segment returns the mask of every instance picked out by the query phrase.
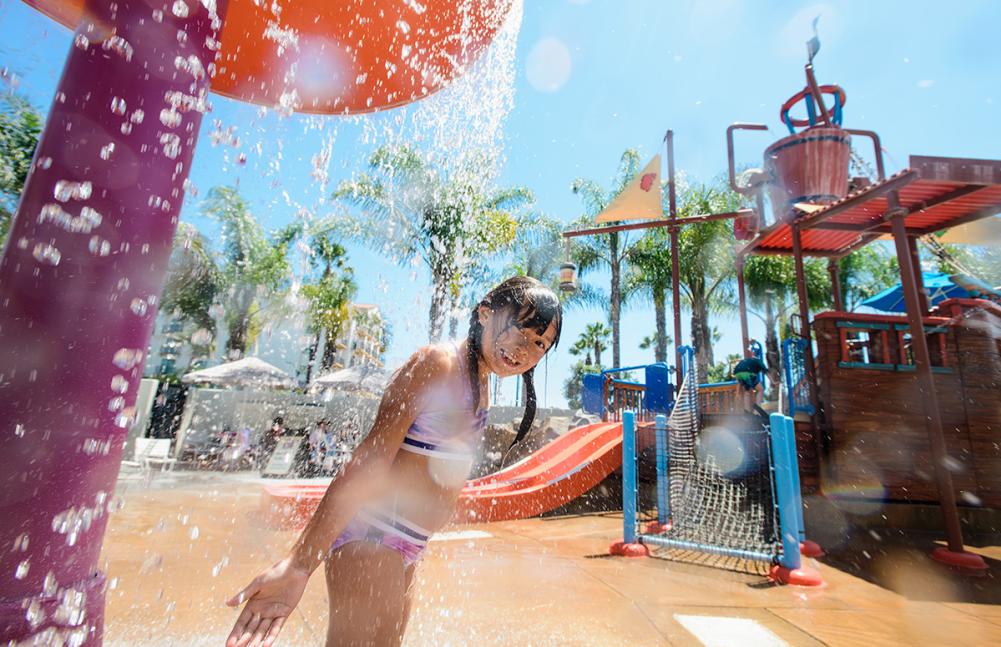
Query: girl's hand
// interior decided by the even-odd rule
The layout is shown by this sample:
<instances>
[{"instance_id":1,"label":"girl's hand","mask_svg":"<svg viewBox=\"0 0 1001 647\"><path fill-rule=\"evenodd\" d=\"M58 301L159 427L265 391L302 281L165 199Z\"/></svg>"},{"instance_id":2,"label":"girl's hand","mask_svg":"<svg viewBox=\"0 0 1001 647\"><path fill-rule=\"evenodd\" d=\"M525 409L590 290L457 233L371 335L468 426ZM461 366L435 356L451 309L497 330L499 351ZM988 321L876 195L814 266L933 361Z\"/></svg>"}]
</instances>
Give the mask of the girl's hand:
<instances>
[{"instance_id":1,"label":"girl's hand","mask_svg":"<svg viewBox=\"0 0 1001 647\"><path fill-rule=\"evenodd\" d=\"M273 644L286 620L300 600L302 596L310 575L309 571L294 566L290 558L286 558L260 574L246 587L225 604L234 608L247 601L226 642L226 647L269 647Z\"/></svg>"}]
</instances>

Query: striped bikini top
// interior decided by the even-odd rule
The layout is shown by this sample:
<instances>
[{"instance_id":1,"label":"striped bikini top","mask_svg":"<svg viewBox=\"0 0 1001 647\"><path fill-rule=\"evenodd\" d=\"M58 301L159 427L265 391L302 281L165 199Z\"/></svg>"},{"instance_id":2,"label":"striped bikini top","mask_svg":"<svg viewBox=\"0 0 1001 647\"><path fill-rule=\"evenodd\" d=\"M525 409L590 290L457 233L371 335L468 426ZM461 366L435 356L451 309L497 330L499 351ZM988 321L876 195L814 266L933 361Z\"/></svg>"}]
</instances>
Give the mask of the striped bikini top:
<instances>
[{"instance_id":1,"label":"striped bikini top","mask_svg":"<svg viewBox=\"0 0 1001 647\"><path fill-rule=\"evenodd\" d=\"M472 460L475 455L486 424L487 409L475 411L465 359L453 342L452 346L458 363L458 384L452 379L443 384L431 387L422 399L419 410L404 439L401 448L407 451L439 458L462 460Z\"/></svg>"}]
</instances>

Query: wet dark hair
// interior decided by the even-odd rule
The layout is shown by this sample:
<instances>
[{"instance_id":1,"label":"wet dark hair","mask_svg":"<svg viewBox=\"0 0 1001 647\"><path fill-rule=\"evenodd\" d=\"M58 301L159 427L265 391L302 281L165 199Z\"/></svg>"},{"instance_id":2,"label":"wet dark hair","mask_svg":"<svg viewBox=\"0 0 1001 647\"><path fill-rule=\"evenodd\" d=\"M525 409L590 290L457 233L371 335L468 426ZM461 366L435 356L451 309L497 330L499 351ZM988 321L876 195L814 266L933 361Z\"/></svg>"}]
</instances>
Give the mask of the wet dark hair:
<instances>
[{"instance_id":1,"label":"wet dark hair","mask_svg":"<svg viewBox=\"0 0 1001 647\"><path fill-rule=\"evenodd\" d=\"M474 307L470 317L467 364L474 409L478 409L480 397L478 364L481 356L483 327L479 319L479 308L485 306L495 313L509 312L509 325L515 325L522 329L528 328L542 336L555 322L556 332L553 343L547 351L556 347L559 341L562 327L562 309L558 296L550 289L534 278L525 276L516 276L506 280L492 290ZM536 412L537 402L534 384L534 367L522 374L526 397L526 409L512 446L524 438L531 428Z\"/></svg>"}]
</instances>

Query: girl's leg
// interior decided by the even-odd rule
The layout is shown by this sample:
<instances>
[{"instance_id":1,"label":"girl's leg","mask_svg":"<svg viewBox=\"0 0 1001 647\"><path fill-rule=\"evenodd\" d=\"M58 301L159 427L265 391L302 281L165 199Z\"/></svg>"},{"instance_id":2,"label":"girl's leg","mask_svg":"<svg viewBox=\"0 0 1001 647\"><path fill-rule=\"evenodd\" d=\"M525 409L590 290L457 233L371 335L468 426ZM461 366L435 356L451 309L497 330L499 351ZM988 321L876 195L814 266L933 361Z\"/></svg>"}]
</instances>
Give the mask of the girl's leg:
<instances>
[{"instance_id":1,"label":"girl's leg","mask_svg":"<svg viewBox=\"0 0 1001 647\"><path fill-rule=\"evenodd\" d=\"M356 541L344 545L332 553L326 563L326 573L329 603L329 621L326 647L374 645L392 647L400 644L406 619L405 615L407 579L402 558L396 551L375 543Z\"/></svg>"},{"instance_id":2,"label":"girl's leg","mask_svg":"<svg viewBox=\"0 0 1001 647\"><path fill-rule=\"evenodd\" d=\"M414 591L414 578L419 561L406 568L405 575L405 599L404 603L402 627L400 632L401 636L404 634L412 611Z\"/></svg>"}]
</instances>

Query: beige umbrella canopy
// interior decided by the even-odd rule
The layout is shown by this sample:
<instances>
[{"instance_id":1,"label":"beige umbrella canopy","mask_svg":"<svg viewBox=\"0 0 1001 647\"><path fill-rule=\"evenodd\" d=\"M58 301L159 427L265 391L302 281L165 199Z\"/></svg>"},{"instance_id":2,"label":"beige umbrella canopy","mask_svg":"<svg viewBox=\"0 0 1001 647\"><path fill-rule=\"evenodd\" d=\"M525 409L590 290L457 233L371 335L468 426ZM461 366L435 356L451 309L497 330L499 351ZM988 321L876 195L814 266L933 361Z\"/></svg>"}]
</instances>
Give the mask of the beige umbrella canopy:
<instances>
[{"instance_id":1,"label":"beige umbrella canopy","mask_svg":"<svg viewBox=\"0 0 1001 647\"><path fill-rule=\"evenodd\" d=\"M210 383L222 386L246 386L280 388L290 388L295 386L295 381L286 373L274 366L255 357L249 357L213 367L190 372L182 377L181 381L185 383Z\"/></svg>"},{"instance_id":2,"label":"beige umbrella canopy","mask_svg":"<svg viewBox=\"0 0 1001 647\"><path fill-rule=\"evenodd\" d=\"M310 392L317 392L327 390L334 390L376 395L382 394L389 380L389 374L382 370L369 366L355 366L329 373L319 377L310 383Z\"/></svg>"}]
</instances>

